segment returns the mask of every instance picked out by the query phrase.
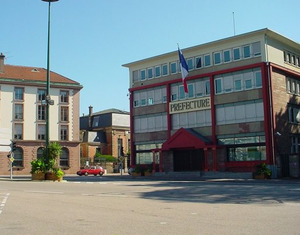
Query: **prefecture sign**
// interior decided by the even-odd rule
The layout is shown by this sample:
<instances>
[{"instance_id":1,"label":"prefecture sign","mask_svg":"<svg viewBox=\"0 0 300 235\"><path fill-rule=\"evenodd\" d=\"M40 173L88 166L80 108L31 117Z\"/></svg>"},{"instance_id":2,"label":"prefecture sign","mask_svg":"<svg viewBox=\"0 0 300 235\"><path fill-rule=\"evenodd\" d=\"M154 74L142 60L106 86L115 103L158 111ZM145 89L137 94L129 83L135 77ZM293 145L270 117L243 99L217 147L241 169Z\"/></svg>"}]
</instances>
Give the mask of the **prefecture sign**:
<instances>
[{"instance_id":1,"label":"prefecture sign","mask_svg":"<svg viewBox=\"0 0 300 235\"><path fill-rule=\"evenodd\" d=\"M172 102L169 105L169 113L171 114L196 111L202 110L209 109L211 108L210 97L206 97L204 98L200 98L189 100L180 101Z\"/></svg>"}]
</instances>

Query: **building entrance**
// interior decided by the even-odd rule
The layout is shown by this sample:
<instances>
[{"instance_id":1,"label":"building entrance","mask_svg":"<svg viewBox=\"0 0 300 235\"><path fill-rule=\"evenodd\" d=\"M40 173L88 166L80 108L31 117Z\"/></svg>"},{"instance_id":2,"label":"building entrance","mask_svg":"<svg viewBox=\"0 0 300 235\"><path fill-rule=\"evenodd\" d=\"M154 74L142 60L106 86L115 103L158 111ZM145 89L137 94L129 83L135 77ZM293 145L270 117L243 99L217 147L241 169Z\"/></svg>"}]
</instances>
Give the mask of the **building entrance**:
<instances>
[{"instance_id":1,"label":"building entrance","mask_svg":"<svg viewBox=\"0 0 300 235\"><path fill-rule=\"evenodd\" d=\"M198 149L194 150L174 150L174 170L175 172L184 171L199 171L203 169L204 163L204 153L203 149Z\"/></svg>"}]
</instances>

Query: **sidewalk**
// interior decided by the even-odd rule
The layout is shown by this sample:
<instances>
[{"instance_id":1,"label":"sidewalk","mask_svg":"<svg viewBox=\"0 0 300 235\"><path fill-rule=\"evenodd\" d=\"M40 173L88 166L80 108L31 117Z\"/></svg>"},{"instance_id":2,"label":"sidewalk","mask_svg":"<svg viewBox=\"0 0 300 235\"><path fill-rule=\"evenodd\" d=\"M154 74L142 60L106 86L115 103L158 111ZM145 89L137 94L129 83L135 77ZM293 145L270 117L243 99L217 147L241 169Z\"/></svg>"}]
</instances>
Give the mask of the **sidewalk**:
<instances>
[{"instance_id":1,"label":"sidewalk","mask_svg":"<svg viewBox=\"0 0 300 235\"><path fill-rule=\"evenodd\" d=\"M282 178L278 179L258 180L246 178L242 179L243 178L210 178L197 176L193 176L189 175L185 176L182 175L174 177L174 175L160 176L144 176L134 177L126 173L121 175L120 173L108 173L101 178L105 180L120 181L126 181L124 180L132 181L136 181L134 180L141 181L145 180L152 181L194 181L213 182L217 182L248 183L272 183L277 184L275 183L286 184L300 184L300 178ZM17 175L10 179L10 175L0 175L0 181L18 181L20 182L31 181L31 175ZM80 177L75 174L69 174L64 176L64 182L73 181L85 181L87 180L86 176L82 176ZM88 176L94 180L96 176Z\"/></svg>"}]
</instances>

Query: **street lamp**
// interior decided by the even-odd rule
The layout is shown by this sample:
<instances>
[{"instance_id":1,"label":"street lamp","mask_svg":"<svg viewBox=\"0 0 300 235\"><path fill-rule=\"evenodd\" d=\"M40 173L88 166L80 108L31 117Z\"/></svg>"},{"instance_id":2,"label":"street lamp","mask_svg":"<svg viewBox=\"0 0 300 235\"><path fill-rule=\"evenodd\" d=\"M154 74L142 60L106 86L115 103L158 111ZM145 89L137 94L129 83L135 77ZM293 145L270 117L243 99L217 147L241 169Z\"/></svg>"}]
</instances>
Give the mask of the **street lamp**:
<instances>
[{"instance_id":1,"label":"street lamp","mask_svg":"<svg viewBox=\"0 0 300 235\"><path fill-rule=\"evenodd\" d=\"M49 3L48 8L48 33L47 52L47 80L46 99L46 151L48 151L49 141L49 104L50 106L53 102L51 101L50 94L50 14L51 2L56 2L60 0L41 0Z\"/></svg>"}]
</instances>

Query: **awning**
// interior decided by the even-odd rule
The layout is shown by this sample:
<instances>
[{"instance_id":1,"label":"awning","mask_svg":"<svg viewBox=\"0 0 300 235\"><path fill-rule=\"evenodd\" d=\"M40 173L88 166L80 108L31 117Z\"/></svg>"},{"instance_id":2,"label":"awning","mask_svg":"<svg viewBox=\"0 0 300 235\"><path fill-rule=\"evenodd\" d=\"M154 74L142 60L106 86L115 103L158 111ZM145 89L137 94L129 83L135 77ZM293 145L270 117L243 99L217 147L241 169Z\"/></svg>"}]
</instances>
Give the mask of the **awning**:
<instances>
[{"instance_id":1,"label":"awning","mask_svg":"<svg viewBox=\"0 0 300 235\"><path fill-rule=\"evenodd\" d=\"M180 128L177 132L172 135L162 146L162 150L164 151L172 149L185 148L195 148L195 149L207 147L209 145L211 145L211 141L204 137L202 135L191 128Z\"/></svg>"}]
</instances>

